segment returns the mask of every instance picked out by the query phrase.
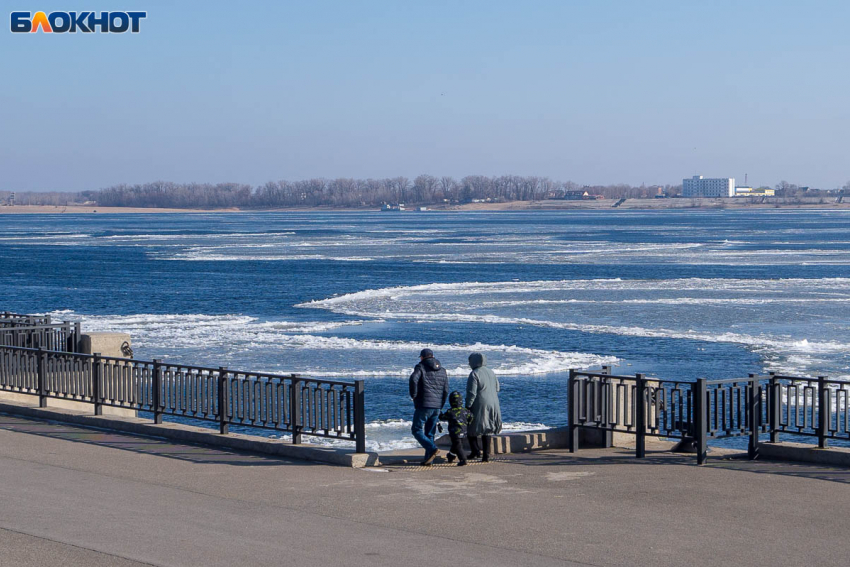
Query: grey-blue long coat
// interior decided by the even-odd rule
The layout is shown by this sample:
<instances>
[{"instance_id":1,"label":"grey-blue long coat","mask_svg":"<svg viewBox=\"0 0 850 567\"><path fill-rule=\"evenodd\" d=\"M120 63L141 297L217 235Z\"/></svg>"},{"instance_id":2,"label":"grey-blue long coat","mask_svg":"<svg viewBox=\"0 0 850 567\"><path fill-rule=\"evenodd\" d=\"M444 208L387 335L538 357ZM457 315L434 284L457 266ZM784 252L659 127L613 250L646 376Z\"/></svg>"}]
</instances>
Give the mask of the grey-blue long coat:
<instances>
[{"instance_id":1,"label":"grey-blue long coat","mask_svg":"<svg viewBox=\"0 0 850 567\"><path fill-rule=\"evenodd\" d=\"M497 434L501 431L502 427L501 413L498 395L501 386L496 376L486 365L486 357L480 353L474 353L469 356L469 363L472 370L467 381L466 406L473 412L474 420L469 430L469 435L475 436Z\"/></svg>"}]
</instances>

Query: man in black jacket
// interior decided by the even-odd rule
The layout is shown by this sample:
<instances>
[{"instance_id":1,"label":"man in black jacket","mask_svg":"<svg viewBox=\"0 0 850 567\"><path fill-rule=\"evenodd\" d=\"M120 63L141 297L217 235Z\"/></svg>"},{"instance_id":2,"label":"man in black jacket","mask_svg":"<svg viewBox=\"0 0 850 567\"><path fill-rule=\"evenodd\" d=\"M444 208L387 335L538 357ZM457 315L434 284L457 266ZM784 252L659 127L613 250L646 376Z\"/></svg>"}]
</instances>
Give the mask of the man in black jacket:
<instances>
[{"instance_id":1,"label":"man in black jacket","mask_svg":"<svg viewBox=\"0 0 850 567\"><path fill-rule=\"evenodd\" d=\"M415 410L413 418L412 433L415 438L426 451L422 465L427 466L431 465L439 453L434 440L440 412L445 404L449 393L448 386L447 373L430 349L423 349L420 354L420 363L416 365L409 379L409 391L414 403Z\"/></svg>"}]
</instances>

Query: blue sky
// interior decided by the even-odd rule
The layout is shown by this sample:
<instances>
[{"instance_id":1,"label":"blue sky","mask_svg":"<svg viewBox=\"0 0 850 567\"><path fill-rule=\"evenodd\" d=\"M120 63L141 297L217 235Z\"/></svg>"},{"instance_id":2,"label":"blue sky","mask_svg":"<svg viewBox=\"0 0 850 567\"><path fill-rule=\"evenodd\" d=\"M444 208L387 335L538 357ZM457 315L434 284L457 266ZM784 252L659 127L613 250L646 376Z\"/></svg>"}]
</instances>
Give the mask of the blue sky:
<instances>
[{"instance_id":1,"label":"blue sky","mask_svg":"<svg viewBox=\"0 0 850 567\"><path fill-rule=\"evenodd\" d=\"M4 29L0 38L0 190L79 190L154 180L263 183L268 180L334 177L499 174L539 175L582 183L677 183L691 175L748 177L751 184L773 185L781 180L830 189L850 181L850 2L599 1L569 2L166 2L135 0L131 3L3 0ZM140 34L11 34L9 11L147 10Z\"/></svg>"}]
</instances>

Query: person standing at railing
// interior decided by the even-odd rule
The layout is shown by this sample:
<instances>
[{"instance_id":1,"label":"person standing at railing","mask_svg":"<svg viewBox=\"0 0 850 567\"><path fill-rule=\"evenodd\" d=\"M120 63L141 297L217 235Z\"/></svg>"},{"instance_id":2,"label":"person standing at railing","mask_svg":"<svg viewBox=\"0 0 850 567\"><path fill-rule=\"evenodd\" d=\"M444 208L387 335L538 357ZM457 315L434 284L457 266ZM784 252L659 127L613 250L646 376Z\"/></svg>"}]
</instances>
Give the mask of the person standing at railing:
<instances>
[{"instance_id":1,"label":"person standing at railing","mask_svg":"<svg viewBox=\"0 0 850 567\"><path fill-rule=\"evenodd\" d=\"M414 437L426 451L422 465L429 466L439 454L435 441L435 436L439 419L439 415L449 395L447 373L436 358L431 350L426 348L420 352L420 363L416 365L409 379L409 392L415 407L411 431Z\"/></svg>"},{"instance_id":2,"label":"person standing at railing","mask_svg":"<svg viewBox=\"0 0 850 567\"><path fill-rule=\"evenodd\" d=\"M481 457L483 462L490 461L491 436L500 433L502 426L500 406L498 395L500 388L499 382L493 371L486 366L486 357L480 353L471 353L468 358L469 364L472 370L467 380L466 406L473 414L474 419L470 429L468 438L472 452L467 459L475 459Z\"/></svg>"}]
</instances>

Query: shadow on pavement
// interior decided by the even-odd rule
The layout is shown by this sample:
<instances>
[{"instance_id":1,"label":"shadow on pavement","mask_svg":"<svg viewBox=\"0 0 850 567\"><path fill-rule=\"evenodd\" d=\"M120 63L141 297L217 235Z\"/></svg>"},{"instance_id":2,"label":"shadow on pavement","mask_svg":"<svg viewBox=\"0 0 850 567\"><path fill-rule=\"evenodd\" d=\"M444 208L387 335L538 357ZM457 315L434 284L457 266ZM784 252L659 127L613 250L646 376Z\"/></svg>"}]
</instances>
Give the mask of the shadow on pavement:
<instances>
[{"instance_id":1,"label":"shadow on pavement","mask_svg":"<svg viewBox=\"0 0 850 567\"><path fill-rule=\"evenodd\" d=\"M572 466L639 465L671 466L676 465L697 467L696 458L691 454L677 454L664 451L648 451L645 459L637 459L631 449L588 449L575 454L545 451L511 455L500 455L500 461L527 466ZM758 459L753 461L747 458L746 453L717 455L712 457L710 452L704 468L731 470L759 474L779 475L850 484L850 469L810 463Z\"/></svg>"},{"instance_id":2,"label":"shadow on pavement","mask_svg":"<svg viewBox=\"0 0 850 567\"><path fill-rule=\"evenodd\" d=\"M317 464L309 462L272 456L266 456L209 446L189 444L151 437L138 436L47 421L35 420L0 414L0 429L21 433L110 448L204 464L221 464L237 466L280 466L294 464L302 466Z\"/></svg>"}]
</instances>

